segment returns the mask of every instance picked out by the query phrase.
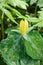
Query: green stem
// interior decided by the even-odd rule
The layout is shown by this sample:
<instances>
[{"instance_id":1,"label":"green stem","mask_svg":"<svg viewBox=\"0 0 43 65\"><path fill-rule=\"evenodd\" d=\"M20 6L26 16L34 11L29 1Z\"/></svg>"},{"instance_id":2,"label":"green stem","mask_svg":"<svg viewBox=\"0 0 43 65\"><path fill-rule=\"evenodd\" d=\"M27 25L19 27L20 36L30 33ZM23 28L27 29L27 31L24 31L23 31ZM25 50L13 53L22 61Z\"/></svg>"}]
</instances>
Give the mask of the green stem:
<instances>
[{"instance_id":1,"label":"green stem","mask_svg":"<svg viewBox=\"0 0 43 65\"><path fill-rule=\"evenodd\" d=\"M1 27L2 35L2 39L4 39L4 27L3 23L4 13L2 13L2 20Z\"/></svg>"},{"instance_id":2,"label":"green stem","mask_svg":"<svg viewBox=\"0 0 43 65\"><path fill-rule=\"evenodd\" d=\"M38 0L36 2L35 13L35 17L37 13L37 6Z\"/></svg>"}]
</instances>

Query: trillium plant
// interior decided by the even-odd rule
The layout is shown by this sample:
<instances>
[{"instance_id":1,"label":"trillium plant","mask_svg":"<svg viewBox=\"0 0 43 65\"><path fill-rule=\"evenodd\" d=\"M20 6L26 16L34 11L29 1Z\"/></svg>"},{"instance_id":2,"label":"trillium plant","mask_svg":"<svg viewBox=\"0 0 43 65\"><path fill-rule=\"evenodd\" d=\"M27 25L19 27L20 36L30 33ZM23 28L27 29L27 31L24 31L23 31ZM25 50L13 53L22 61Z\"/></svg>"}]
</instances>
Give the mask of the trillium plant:
<instances>
[{"instance_id":1,"label":"trillium plant","mask_svg":"<svg viewBox=\"0 0 43 65\"><path fill-rule=\"evenodd\" d=\"M38 65L36 64L40 65L40 59L43 59L43 39L39 32L35 30L33 30L34 25L33 27L29 27L29 24L27 20L21 20L20 23L19 29L15 30L15 29L10 30L9 34L8 32L8 36L4 41L3 39L0 46L1 50L0 50L2 54L2 58L3 57L5 62L9 65ZM36 33L37 33L37 34L36 35Z\"/></svg>"},{"instance_id":2,"label":"trillium plant","mask_svg":"<svg viewBox=\"0 0 43 65\"><path fill-rule=\"evenodd\" d=\"M0 0L0 65L43 65L43 0Z\"/></svg>"}]
</instances>

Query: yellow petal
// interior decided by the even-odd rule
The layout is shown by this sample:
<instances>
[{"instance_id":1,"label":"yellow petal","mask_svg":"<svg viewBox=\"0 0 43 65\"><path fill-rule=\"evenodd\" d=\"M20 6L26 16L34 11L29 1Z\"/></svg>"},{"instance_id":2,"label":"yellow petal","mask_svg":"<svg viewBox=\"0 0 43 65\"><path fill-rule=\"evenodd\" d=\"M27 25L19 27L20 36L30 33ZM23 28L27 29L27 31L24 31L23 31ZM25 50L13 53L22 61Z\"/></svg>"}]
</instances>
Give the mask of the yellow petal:
<instances>
[{"instance_id":1,"label":"yellow petal","mask_svg":"<svg viewBox=\"0 0 43 65\"><path fill-rule=\"evenodd\" d=\"M27 20L23 21L25 20L21 20L20 23L20 33L24 35L24 33L25 35L28 30L28 24Z\"/></svg>"}]
</instances>

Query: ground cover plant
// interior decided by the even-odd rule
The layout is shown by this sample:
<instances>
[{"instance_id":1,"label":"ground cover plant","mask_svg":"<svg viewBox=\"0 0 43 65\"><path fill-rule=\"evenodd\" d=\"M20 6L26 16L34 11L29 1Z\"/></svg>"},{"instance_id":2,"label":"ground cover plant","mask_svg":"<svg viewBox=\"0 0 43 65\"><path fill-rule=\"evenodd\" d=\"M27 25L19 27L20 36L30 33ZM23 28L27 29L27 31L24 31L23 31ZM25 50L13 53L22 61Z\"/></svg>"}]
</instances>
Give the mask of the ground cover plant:
<instances>
[{"instance_id":1,"label":"ground cover plant","mask_svg":"<svg viewBox=\"0 0 43 65\"><path fill-rule=\"evenodd\" d=\"M0 0L0 65L43 65L43 0Z\"/></svg>"}]
</instances>

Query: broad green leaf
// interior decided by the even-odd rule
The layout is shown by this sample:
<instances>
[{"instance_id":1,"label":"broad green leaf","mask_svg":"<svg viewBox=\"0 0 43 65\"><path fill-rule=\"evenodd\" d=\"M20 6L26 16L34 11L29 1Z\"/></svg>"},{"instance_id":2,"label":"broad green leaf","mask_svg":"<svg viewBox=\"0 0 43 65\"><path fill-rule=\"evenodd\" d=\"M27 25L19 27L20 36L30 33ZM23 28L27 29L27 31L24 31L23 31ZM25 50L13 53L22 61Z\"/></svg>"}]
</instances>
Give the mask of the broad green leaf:
<instances>
[{"instance_id":1,"label":"broad green leaf","mask_svg":"<svg viewBox=\"0 0 43 65\"><path fill-rule=\"evenodd\" d=\"M25 65L40 65L40 61L38 60L34 60L29 56L32 54L28 55L27 54L25 50L24 42L25 42L23 38L23 36L22 36L17 32L13 32L9 30L9 36L5 39L1 41L0 47L0 51L2 54L2 58L3 56L4 60L7 64L8 65L20 65L18 64ZM20 58L20 62L19 64L19 60ZM30 32L30 34L31 34L31 33ZM30 47L31 47L31 46L30 45ZM27 48L28 48L28 47L27 46Z\"/></svg>"},{"instance_id":2,"label":"broad green leaf","mask_svg":"<svg viewBox=\"0 0 43 65\"><path fill-rule=\"evenodd\" d=\"M0 51L4 60L8 65L13 65L11 64L15 65L19 65L20 64L16 62L18 61L21 57L23 57L25 49L24 51L24 42L22 37L19 33L15 31L16 32L13 32L9 30L10 31L7 38L1 41L0 47Z\"/></svg>"},{"instance_id":3,"label":"broad green leaf","mask_svg":"<svg viewBox=\"0 0 43 65\"><path fill-rule=\"evenodd\" d=\"M31 31L31 32L24 36L25 40L26 53L34 59L43 59L43 39L41 35L40 36L39 32L35 31Z\"/></svg>"},{"instance_id":4,"label":"broad green leaf","mask_svg":"<svg viewBox=\"0 0 43 65\"><path fill-rule=\"evenodd\" d=\"M0 51L1 49L2 56L7 63L9 64L17 60L19 60L19 53L21 49L20 50L21 46L20 48L20 43L21 35L20 34L15 32L15 34L13 31L12 35L11 35L7 38L1 42L0 47ZM18 37L19 37L19 38L18 39Z\"/></svg>"}]
</instances>

